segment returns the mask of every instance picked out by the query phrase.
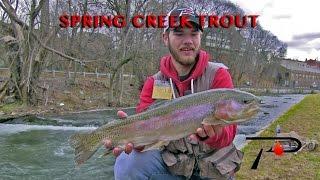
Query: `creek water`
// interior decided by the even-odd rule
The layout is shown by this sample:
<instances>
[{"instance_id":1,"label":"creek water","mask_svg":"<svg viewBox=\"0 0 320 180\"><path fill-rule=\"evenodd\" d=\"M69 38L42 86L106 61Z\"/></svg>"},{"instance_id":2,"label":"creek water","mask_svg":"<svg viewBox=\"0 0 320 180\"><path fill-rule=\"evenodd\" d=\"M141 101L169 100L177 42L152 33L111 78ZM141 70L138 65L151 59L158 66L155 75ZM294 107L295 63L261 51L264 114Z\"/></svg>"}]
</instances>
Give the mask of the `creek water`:
<instances>
[{"instance_id":1,"label":"creek water","mask_svg":"<svg viewBox=\"0 0 320 180\"><path fill-rule=\"evenodd\" d=\"M36 119L16 119L5 124L0 124L0 179L113 179L113 166L115 158L111 156L99 158L105 149L102 148L90 159L86 163L79 167L75 167L73 150L68 143L68 139L72 134L83 131L89 131L115 118L116 110L104 110L106 111L85 112L60 116L56 116L44 117ZM249 122L238 126L238 134L234 141L239 148L244 144L243 136L253 134L262 129L294 104L300 101L304 95L284 95L282 96L262 96L266 106L262 108L266 113L260 113L256 118ZM129 114L133 114L134 109L125 109Z\"/></svg>"},{"instance_id":2,"label":"creek water","mask_svg":"<svg viewBox=\"0 0 320 180\"><path fill-rule=\"evenodd\" d=\"M101 158L94 157L93 160L86 163L78 168L75 168L73 161L73 150L68 144L68 137L76 132L89 130L93 127L83 128L79 127L75 128L71 127L55 126L45 126L43 127L35 125L11 125L1 124L0 127L1 130L0 135L0 179L102 179L112 179L113 175L113 168L114 158L111 157ZM101 154L102 152L96 153Z\"/></svg>"}]
</instances>

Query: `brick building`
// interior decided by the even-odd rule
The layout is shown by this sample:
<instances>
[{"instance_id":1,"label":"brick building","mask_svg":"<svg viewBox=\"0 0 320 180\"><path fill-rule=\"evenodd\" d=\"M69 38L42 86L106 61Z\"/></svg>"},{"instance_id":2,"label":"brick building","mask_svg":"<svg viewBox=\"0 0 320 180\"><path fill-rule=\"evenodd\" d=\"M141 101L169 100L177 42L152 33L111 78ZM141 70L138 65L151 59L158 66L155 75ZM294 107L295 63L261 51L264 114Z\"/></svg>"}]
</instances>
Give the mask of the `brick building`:
<instances>
[{"instance_id":1,"label":"brick building","mask_svg":"<svg viewBox=\"0 0 320 180\"><path fill-rule=\"evenodd\" d=\"M312 60L301 61L289 59L282 59L281 62L281 69L278 73L277 78L278 82L283 86L291 87L296 88L300 87L307 88L319 88L320 86L320 62L316 60Z\"/></svg>"},{"instance_id":2,"label":"brick building","mask_svg":"<svg viewBox=\"0 0 320 180\"><path fill-rule=\"evenodd\" d=\"M319 62L316 58L315 60L311 59L308 60L307 58L305 61L306 64L307 62L307 65L320 68L320 60Z\"/></svg>"}]
</instances>

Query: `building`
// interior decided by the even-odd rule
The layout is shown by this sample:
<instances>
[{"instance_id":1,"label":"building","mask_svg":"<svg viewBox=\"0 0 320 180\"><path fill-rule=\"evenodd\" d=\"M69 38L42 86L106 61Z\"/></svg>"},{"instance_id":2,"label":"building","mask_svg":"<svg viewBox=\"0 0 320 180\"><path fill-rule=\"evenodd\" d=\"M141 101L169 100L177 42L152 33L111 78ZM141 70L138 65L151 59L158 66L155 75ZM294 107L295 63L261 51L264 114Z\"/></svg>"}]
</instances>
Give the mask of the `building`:
<instances>
[{"instance_id":1,"label":"building","mask_svg":"<svg viewBox=\"0 0 320 180\"><path fill-rule=\"evenodd\" d=\"M308 60L307 58L305 61L309 66L312 66L320 68L320 60L319 62L316 58L315 60L311 59Z\"/></svg>"},{"instance_id":2,"label":"building","mask_svg":"<svg viewBox=\"0 0 320 180\"><path fill-rule=\"evenodd\" d=\"M301 61L289 59L282 59L281 62L281 69L278 73L277 78L279 84L283 86L297 88L301 87L302 88L319 88L320 86L320 62L315 60L311 60Z\"/></svg>"}]
</instances>

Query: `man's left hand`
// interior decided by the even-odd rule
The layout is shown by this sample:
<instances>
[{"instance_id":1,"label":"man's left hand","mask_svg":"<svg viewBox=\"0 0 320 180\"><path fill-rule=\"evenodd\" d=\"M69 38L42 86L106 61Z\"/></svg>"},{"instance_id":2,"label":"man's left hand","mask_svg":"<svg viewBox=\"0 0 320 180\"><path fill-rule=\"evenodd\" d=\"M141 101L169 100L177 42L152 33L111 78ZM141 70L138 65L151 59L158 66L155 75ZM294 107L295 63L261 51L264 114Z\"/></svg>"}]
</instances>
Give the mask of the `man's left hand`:
<instances>
[{"instance_id":1,"label":"man's left hand","mask_svg":"<svg viewBox=\"0 0 320 180\"><path fill-rule=\"evenodd\" d=\"M203 125L203 127L197 129L197 132L195 134L191 134L189 138L193 141L199 142L198 141L204 140L204 141L216 135L220 135L222 131L223 127L224 126L218 125Z\"/></svg>"}]
</instances>

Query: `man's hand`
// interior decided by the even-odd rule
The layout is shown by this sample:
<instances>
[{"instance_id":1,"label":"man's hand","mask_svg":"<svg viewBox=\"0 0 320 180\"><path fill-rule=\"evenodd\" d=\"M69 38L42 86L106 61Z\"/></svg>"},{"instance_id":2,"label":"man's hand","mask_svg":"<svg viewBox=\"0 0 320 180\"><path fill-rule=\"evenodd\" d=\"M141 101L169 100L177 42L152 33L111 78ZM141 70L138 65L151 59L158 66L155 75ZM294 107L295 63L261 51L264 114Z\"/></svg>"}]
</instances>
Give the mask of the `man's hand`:
<instances>
[{"instance_id":1,"label":"man's hand","mask_svg":"<svg viewBox=\"0 0 320 180\"><path fill-rule=\"evenodd\" d=\"M102 142L104 142L104 145L106 149L112 149L113 148L113 151L114 156L116 156L116 157L120 155L122 151L125 151L126 155L127 154L131 153L133 149L137 150L138 151L142 151L144 148L144 146L134 147L135 146L131 143L126 144L125 148L123 149L119 147L114 147L114 149L112 145L112 141L110 139L106 139ZM122 118L120 119L125 119L128 115L124 112L122 111L118 111L117 113L118 117Z\"/></svg>"},{"instance_id":2,"label":"man's hand","mask_svg":"<svg viewBox=\"0 0 320 180\"><path fill-rule=\"evenodd\" d=\"M197 142L202 140L204 141L208 139L213 136L221 134L223 126L219 125L214 125L216 126L210 125L203 125L203 127L202 128L198 128L196 133L195 134L191 134L189 137L191 140Z\"/></svg>"}]
</instances>

